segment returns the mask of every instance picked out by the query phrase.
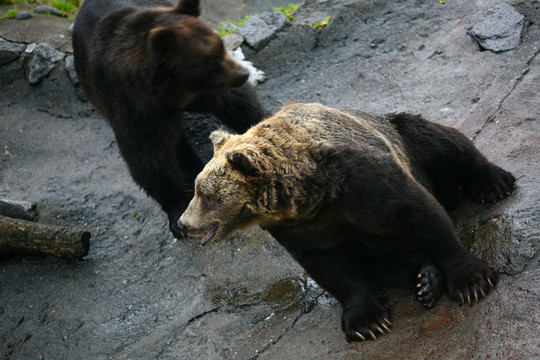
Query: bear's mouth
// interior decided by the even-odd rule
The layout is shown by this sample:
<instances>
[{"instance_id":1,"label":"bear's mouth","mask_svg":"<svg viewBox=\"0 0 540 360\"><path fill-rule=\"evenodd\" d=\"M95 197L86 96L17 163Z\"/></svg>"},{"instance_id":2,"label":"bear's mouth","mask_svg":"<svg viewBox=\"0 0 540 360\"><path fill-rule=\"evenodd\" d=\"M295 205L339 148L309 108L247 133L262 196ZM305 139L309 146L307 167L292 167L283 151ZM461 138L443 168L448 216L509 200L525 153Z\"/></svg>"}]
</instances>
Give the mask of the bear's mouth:
<instances>
[{"instance_id":1,"label":"bear's mouth","mask_svg":"<svg viewBox=\"0 0 540 360\"><path fill-rule=\"evenodd\" d=\"M216 223L215 223L211 225L202 236L202 238L200 242L200 245L204 246L207 243L213 238L216 233L218 228L218 224Z\"/></svg>"}]
</instances>

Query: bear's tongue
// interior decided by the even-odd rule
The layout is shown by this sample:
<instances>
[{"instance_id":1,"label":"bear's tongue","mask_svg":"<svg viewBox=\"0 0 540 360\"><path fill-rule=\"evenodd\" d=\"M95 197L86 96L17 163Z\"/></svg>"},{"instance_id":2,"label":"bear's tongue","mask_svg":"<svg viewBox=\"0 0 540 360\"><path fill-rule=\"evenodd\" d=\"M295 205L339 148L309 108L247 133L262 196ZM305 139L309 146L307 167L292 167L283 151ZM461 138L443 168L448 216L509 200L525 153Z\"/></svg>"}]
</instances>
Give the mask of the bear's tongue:
<instances>
[{"instance_id":1,"label":"bear's tongue","mask_svg":"<svg viewBox=\"0 0 540 360\"><path fill-rule=\"evenodd\" d=\"M201 240L200 245L204 246L207 242L211 240L215 234L216 231L218 227L218 224L213 224L203 235Z\"/></svg>"}]
</instances>

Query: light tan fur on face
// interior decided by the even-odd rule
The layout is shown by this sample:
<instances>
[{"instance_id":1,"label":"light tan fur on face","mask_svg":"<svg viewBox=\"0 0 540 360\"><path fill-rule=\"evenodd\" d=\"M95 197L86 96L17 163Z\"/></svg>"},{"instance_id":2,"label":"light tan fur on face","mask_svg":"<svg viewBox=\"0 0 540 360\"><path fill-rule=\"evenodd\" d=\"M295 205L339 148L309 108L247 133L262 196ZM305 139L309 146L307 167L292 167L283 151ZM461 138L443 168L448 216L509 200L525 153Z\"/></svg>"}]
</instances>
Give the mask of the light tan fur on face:
<instances>
[{"instance_id":1,"label":"light tan fur on face","mask_svg":"<svg viewBox=\"0 0 540 360\"><path fill-rule=\"evenodd\" d=\"M333 154L336 148L352 146L361 151L379 152L383 156L391 156L404 172L410 173L410 166L398 134L384 118L358 112L343 112L315 104L292 104L285 107L274 116L261 122L241 135L233 135L221 130L211 133L215 155L198 176L195 183L196 194L180 220L187 226L189 232L195 235L201 234L214 224L219 224L218 234L213 237L216 242L236 229L255 224L266 226L298 222L315 217L322 205L337 197L345 180L340 171L332 171L339 165ZM242 154L257 171L247 175L232 168L230 157L234 153Z\"/></svg>"}]
</instances>

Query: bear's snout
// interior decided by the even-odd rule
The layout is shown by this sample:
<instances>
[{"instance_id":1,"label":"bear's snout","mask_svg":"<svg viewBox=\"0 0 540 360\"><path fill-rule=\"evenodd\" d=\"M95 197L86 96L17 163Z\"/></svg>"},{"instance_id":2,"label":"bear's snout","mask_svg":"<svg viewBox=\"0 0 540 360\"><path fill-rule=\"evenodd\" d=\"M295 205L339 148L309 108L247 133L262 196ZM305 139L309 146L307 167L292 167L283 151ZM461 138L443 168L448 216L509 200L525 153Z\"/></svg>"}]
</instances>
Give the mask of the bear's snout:
<instances>
[{"instance_id":1,"label":"bear's snout","mask_svg":"<svg viewBox=\"0 0 540 360\"><path fill-rule=\"evenodd\" d=\"M222 86L229 87L238 87L243 85L248 79L250 74L249 70L240 64L230 56L226 55L224 62L225 73L224 73L220 82Z\"/></svg>"},{"instance_id":2,"label":"bear's snout","mask_svg":"<svg viewBox=\"0 0 540 360\"><path fill-rule=\"evenodd\" d=\"M240 66L238 68L222 81L222 85L226 87L239 87L243 85L248 79L250 74L248 69Z\"/></svg>"},{"instance_id":3,"label":"bear's snout","mask_svg":"<svg viewBox=\"0 0 540 360\"><path fill-rule=\"evenodd\" d=\"M180 217L177 221L177 225L179 230L186 236L188 235L188 229L186 225L181 221L181 219Z\"/></svg>"}]
</instances>

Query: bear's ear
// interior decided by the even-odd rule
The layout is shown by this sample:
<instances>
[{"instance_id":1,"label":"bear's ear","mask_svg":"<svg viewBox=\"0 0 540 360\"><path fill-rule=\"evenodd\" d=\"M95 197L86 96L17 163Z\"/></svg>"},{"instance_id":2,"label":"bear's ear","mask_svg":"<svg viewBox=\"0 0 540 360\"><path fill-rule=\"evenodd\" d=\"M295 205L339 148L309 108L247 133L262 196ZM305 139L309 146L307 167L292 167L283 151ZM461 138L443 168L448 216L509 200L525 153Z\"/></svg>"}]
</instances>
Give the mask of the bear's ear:
<instances>
[{"instance_id":1,"label":"bear's ear","mask_svg":"<svg viewBox=\"0 0 540 360\"><path fill-rule=\"evenodd\" d=\"M190 15L196 17L200 16L200 13L199 0L179 0L178 4L176 5L175 12L182 14Z\"/></svg>"},{"instance_id":2,"label":"bear's ear","mask_svg":"<svg viewBox=\"0 0 540 360\"><path fill-rule=\"evenodd\" d=\"M240 151L234 151L232 152L228 152L225 154L227 159L233 170L238 171L247 177L256 177L260 174L260 170L255 163L246 152Z\"/></svg>"},{"instance_id":3,"label":"bear's ear","mask_svg":"<svg viewBox=\"0 0 540 360\"><path fill-rule=\"evenodd\" d=\"M164 58L169 50L176 44L177 40L176 35L173 30L166 28L162 27L158 27L151 30L149 36L149 41L155 58L160 61Z\"/></svg>"},{"instance_id":4,"label":"bear's ear","mask_svg":"<svg viewBox=\"0 0 540 360\"><path fill-rule=\"evenodd\" d=\"M217 131L213 131L210 135L210 138L213 144L214 149L214 153L228 140L229 140L232 135L226 131L224 130L215 130Z\"/></svg>"}]
</instances>

